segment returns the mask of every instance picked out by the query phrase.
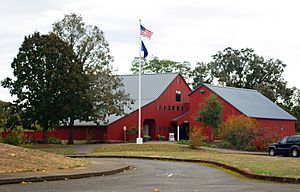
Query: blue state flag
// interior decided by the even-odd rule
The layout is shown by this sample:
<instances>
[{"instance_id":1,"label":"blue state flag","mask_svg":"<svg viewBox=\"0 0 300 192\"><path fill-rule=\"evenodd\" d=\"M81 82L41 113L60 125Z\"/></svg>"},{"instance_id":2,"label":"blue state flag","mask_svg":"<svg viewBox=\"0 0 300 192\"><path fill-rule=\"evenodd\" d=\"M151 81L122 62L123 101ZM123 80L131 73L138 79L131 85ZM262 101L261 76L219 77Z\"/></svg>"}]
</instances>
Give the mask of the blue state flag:
<instances>
[{"instance_id":1,"label":"blue state flag","mask_svg":"<svg viewBox=\"0 0 300 192\"><path fill-rule=\"evenodd\" d=\"M144 55L143 57L146 58L148 56L148 52L142 40L141 42L141 51L143 51Z\"/></svg>"}]
</instances>

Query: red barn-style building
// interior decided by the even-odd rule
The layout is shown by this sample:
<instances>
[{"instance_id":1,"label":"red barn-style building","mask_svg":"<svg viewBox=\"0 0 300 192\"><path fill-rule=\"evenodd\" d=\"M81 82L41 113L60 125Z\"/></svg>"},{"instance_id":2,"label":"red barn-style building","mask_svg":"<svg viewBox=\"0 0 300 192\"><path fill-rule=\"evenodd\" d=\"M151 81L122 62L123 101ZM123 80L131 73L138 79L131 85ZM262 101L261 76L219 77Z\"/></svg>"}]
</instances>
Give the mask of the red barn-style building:
<instances>
[{"instance_id":1,"label":"red barn-style building","mask_svg":"<svg viewBox=\"0 0 300 192\"><path fill-rule=\"evenodd\" d=\"M164 136L165 139L168 140L169 133L173 131L174 124L171 120L185 113L189 110L189 94L191 90L181 75L174 73L168 73L164 74L146 74L142 75L142 117L142 136L149 135L151 140L157 140L158 135ZM137 128L138 124L138 75L121 75L120 77L124 85L125 92L129 94L134 103L130 109L126 107L125 111L127 115L121 116L111 116L107 118L107 124L96 125L94 122L82 122L76 121L74 126L76 127L74 130L86 127L97 127L102 134L99 140L110 142L124 141L124 126L127 130L134 127ZM135 140L136 135L127 135L127 140Z\"/></svg>"},{"instance_id":2,"label":"red barn-style building","mask_svg":"<svg viewBox=\"0 0 300 192\"><path fill-rule=\"evenodd\" d=\"M296 118L291 115L257 91L255 90L227 87L215 86L207 84L203 84L191 92L191 90L181 75L174 73L168 73L164 74L146 74L142 75L142 137L148 135L151 140L157 140L159 135L164 136L165 140L169 140L169 133L175 133L175 139L189 139L189 128L203 127L200 122L194 121L200 109L201 105L209 95L215 94L221 103L223 108L221 116L222 121L226 121L229 116L234 115L244 115L250 117L255 118L261 126L271 132L275 132L280 136L291 135L295 133ZM124 85L125 92L129 94L131 99L135 102L130 107L125 109L126 115L120 116L109 116L105 123L101 122L97 124L93 122L85 122L75 121L74 128L74 136L75 142L97 141L112 142L121 142L125 140L125 135L127 140L135 140L138 135L130 135L125 133L124 126L128 130L133 128L137 128L138 122L138 75L123 75L118 77L120 77ZM64 140L68 140L68 127L60 127L50 132L48 136L58 138ZM42 132L30 132L24 134L34 139L42 139ZM211 128L206 128L203 133L211 140ZM3 131L2 135L5 137L7 133Z\"/></svg>"},{"instance_id":3,"label":"red barn-style building","mask_svg":"<svg viewBox=\"0 0 300 192\"><path fill-rule=\"evenodd\" d=\"M221 115L222 121L226 121L229 116L236 115L244 115L256 119L260 126L266 129L270 132L274 132L280 136L283 136L295 134L295 130L296 118L291 115L287 112L257 91L255 90L238 88L228 87L215 86L207 84L203 84L197 88L189 94L190 100L190 109L189 114L181 118L181 121L185 120L189 122L189 127L200 127L202 126L200 122L195 121L195 117L196 117L200 109L200 104L204 102L207 97L212 94L215 94L219 100L223 108ZM206 136L211 139L211 129L207 128L204 132L205 132Z\"/></svg>"}]
</instances>

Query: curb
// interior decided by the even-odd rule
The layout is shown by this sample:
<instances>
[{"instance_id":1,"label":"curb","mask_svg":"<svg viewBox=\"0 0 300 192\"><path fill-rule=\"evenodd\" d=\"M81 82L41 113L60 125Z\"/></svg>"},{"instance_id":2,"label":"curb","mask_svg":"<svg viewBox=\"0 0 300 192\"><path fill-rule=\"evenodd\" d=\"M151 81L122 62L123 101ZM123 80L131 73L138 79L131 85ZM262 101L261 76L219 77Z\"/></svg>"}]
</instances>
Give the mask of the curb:
<instances>
[{"instance_id":1,"label":"curb","mask_svg":"<svg viewBox=\"0 0 300 192\"><path fill-rule=\"evenodd\" d=\"M257 152L247 151L231 150L218 148L208 147L202 147L204 146L200 147L200 149L201 149L209 151L217 152L227 154L234 154L251 155L263 156L267 156L270 155L266 152Z\"/></svg>"},{"instance_id":2,"label":"curb","mask_svg":"<svg viewBox=\"0 0 300 192\"><path fill-rule=\"evenodd\" d=\"M114 174L118 173L123 172L130 169L131 167L127 165L120 168L108 171L96 172L90 172L74 174L55 175L43 176L33 176L16 178L2 179L0 179L0 185L9 184L13 184L25 182L36 182L55 181L59 180L76 179L85 178L89 177L100 176L105 176Z\"/></svg>"},{"instance_id":3,"label":"curb","mask_svg":"<svg viewBox=\"0 0 300 192\"><path fill-rule=\"evenodd\" d=\"M284 183L299 184L300 184L300 178L284 177L272 176L262 175L250 173L232 166L231 166L221 163L213 161L206 160L186 159L175 158L165 157L157 157L137 156L101 156L81 155L71 155L67 157L76 158L119 158L136 159L155 160L176 161L181 162L202 163L209 164L223 168L240 174L248 178L253 179L268 181Z\"/></svg>"}]
</instances>

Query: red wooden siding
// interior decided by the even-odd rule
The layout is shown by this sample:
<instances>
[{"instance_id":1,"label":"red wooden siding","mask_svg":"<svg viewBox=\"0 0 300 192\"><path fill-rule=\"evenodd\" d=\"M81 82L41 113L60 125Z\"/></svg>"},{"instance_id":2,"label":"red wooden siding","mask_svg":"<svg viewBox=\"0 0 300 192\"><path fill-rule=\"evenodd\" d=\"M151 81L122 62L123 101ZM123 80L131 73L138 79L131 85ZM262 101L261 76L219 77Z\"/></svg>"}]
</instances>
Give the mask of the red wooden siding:
<instances>
[{"instance_id":1,"label":"red wooden siding","mask_svg":"<svg viewBox=\"0 0 300 192\"><path fill-rule=\"evenodd\" d=\"M271 119L260 119L256 118L260 126L266 129L271 133L271 132L274 133L280 137L285 137L283 136L291 135L295 134L295 121L289 120Z\"/></svg>"},{"instance_id":2,"label":"red wooden siding","mask_svg":"<svg viewBox=\"0 0 300 192\"><path fill-rule=\"evenodd\" d=\"M107 140L107 131L106 127L92 127L85 126L87 127L74 127L74 140L92 140L103 141ZM68 140L69 131L68 127L62 127L60 128L56 128L51 131L48 132L48 137L51 138L58 138L62 140ZM37 131L33 132L26 132L24 133L26 138L28 138L36 140L42 140L43 136L43 135L42 131ZM2 137L5 138L10 133L8 132L2 132Z\"/></svg>"},{"instance_id":3,"label":"red wooden siding","mask_svg":"<svg viewBox=\"0 0 300 192\"><path fill-rule=\"evenodd\" d=\"M181 75L178 75L161 95L158 99L142 108L142 125L145 120L150 119L155 120L155 127L150 134L151 139L157 139L157 135L161 135L165 136L165 139L168 139L169 130L171 129L171 119L179 116L187 111L187 103L189 103L189 99L188 94L190 91L190 89L184 80ZM136 111L107 126L108 128L108 141L119 141L124 139L124 134L123 127L126 126L127 128L133 126L137 127L138 123L138 111ZM176 102L176 91L181 91L181 102ZM161 105L161 109L157 108ZM172 109L174 105L174 110Z\"/></svg>"}]
</instances>

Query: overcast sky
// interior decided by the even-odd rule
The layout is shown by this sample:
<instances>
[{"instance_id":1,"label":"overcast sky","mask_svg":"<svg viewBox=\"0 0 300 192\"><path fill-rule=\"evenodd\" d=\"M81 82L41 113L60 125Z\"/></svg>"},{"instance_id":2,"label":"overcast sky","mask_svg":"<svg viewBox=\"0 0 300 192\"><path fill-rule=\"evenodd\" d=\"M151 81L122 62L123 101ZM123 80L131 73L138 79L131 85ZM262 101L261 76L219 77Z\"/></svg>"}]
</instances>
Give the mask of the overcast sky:
<instances>
[{"instance_id":1,"label":"overcast sky","mask_svg":"<svg viewBox=\"0 0 300 192\"><path fill-rule=\"evenodd\" d=\"M24 35L29 35L36 31L47 34L51 29L54 22L62 19L64 14L75 13L82 16L86 24L96 25L103 30L106 38L110 45L111 52L115 60L113 64L118 74L129 74L132 59L139 54L139 25L138 20L142 18L142 24L154 33L150 41L145 40L145 44L148 50L150 59L153 54L161 59L168 59L178 61L188 61L194 64L198 61L206 62L211 61L211 55L228 47L239 49L248 47L254 49L257 54L269 58L281 59L287 65L284 75L290 86L300 87L300 37L300 22L300 1L294 0L283 1L279 0L171 0L152 1L113 0L11 0L1 1L0 12L0 81L7 77L13 77L10 65L24 39ZM8 90L0 86L0 100L13 101Z\"/></svg>"}]
</instances>

